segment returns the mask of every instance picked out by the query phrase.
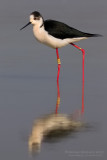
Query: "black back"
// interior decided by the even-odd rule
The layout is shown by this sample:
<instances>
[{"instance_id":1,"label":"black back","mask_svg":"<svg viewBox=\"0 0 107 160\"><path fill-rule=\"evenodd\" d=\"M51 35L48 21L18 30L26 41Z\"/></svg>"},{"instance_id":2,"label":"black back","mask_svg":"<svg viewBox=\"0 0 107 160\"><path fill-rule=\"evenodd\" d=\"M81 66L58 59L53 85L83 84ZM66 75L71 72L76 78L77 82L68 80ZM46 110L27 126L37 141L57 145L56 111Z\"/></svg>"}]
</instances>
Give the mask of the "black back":
<instances>
[{"instance_id":1,"label":"black back","mask_svg":"<svg viewBox=\"0 0 107 160\"><path fill-rule=\"evenodd\" d=\"M46 20L45 22L44 20L44 25L45 29L48 33L56 38L62 39L71 38L88 37L95 37L100 35L95 34L85 33L71 27L61 22L60 22L53 20Z\"/></svg>"}]
</instances>

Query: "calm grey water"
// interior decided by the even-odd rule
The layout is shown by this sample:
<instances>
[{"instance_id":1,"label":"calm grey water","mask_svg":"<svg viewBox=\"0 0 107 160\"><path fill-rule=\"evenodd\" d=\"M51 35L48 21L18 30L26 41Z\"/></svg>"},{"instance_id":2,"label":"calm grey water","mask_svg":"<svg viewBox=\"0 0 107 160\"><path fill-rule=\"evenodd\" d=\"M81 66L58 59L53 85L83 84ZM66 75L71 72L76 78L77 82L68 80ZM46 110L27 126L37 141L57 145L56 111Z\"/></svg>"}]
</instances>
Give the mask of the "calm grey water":
<instances>
[{"instance_id":1,"label":"calm grey water","mask_svg":"<svg viewBox=\"0 0 107 160\"><path fill-rule=\"evenodd\" d=\"M1 0L0 5L0 159L4 160L8 159L15 160L24 159L22 160L37 159L39 160L44 159L60 159L64 160L77 159L107 159L107 127L106 123L107 107L107 43L106 45L107 37L107 1L105 0L100 1L96 0L80 0L82 1L74 0L63 0L57 1L43 0L34 0L30 1L20 0ZM22 26L28 22L30 13L35 10L41 11L45 19L54 19L59 20L83 31L102 34L105 37L93 38L79 42L78 45L86 50L85 67L85 110L84 117L85 121L94 125L93 129L87 131L79 132L71 136L66 137L55 143L43 143L40 154L35 158L30 155L28 151L28 137L32 128L33 121L42 115L52 113L55 109L57 94L56 78L57 74L57 66L55 50L38 43L34 38L32 32L32 26L30 26L21 32L19 30ZM72 113L76 110L81 108L81 87L82 59L81 52L70 45L59 50L62 64L61 66L60 83L61 105L60 103L59 113Z\"/></svg>"}]
</instances>

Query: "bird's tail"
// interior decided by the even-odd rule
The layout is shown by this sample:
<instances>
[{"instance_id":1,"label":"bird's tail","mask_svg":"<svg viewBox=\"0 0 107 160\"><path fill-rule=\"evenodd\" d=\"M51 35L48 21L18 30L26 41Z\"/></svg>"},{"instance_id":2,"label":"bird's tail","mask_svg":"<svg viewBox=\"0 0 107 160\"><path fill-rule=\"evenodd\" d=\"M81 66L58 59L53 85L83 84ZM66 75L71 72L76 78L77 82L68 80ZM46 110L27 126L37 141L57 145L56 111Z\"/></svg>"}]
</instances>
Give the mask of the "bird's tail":
<instances>
[{"instance_id":1,"label":"bird's tail","mask_svg":"<svg viewBox=\"0 0 107 160\"><path fill-rule=\"evenodd\" d=\"M85 36L88 37L101 37L103 36L99 34L95 34L85 33Z\"/></svg>"}]
</instances>

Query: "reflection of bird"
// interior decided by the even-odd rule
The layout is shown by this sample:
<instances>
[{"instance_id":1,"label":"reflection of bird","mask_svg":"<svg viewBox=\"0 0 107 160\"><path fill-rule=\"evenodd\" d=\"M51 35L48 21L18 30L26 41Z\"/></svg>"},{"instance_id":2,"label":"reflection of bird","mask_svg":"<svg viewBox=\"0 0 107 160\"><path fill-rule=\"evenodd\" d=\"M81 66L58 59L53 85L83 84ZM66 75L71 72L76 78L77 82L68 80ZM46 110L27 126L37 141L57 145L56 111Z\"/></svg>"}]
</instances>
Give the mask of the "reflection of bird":
<instances>
[{"instance_id":1,"label":"reflection of bird","mask_svg":"<svg viewBox=\"0 0 107 160\"><path fill-rule=\"evenodd\" d=\"M44 44L56 49L57 58L58 68L57 81L59 80L60 68L60 66L61 62L59 57L58 48L60 48L69 44L73 45L73 46L82 51L83 55L83 77L82 75L83 83L83 89L82 102L84 99L84 59L85 53L84 49L82 49L74 44L73 43L81 40L86 39L90 37L94 37L101 36L97 34L93 34L82 32L65 24L64 23L53 20L44 20L42 16L39 12L35 11L31 13L30 18L30 22L20 29L21 30L23 29L30 24L34 25L33 26L33 31L34 35L38 41ZM83 102L82 103L83 105Z\"/></svg>"},{"instance_id":2,"label":"reflection of bird","mask_svg":"<svg viewBox=\"0 0 107 160\"><path fill-rule=\"evenodd\" d=\"M31 134L29 138L28 145L29 145L29 149L32 153L33 150L35 152L40 150L41 142L42 144L43 139L51 135L56 136L57 136L58 133L59 138L64 132L69 131L67 132L71 131L75 131L76 129L81 127L82 125L83 127L83 123L80 121L79 120L77 121L73 119L73 116L69 115L69 116L65 114L50 114L46 116L41 118L37 119L34 123Z\"/></svg>"}]
</instances>

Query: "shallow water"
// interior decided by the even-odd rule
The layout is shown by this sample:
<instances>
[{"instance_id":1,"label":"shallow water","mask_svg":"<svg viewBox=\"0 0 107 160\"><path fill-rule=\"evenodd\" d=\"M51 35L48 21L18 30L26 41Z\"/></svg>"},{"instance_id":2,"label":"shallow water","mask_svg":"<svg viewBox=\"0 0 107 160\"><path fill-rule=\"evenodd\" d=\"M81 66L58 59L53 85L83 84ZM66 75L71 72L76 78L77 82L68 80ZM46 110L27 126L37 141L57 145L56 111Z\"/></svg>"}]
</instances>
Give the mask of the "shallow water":
<instances>
[{"instance_id":1,"label":"shallow water","mask_svg":"<svg viewBox=\"0 0 107 160\"><path fill-rule=\"evenodd\" d=\"M56 85L57 68L56 55L54 50L36 42L32 33L32 27L30 26L21 32L19 30L23 25L27 23L29 14L34 10L39 10L44 16L45 19L50 18L59 20L67 23L76 28L87 32L98 33L104 35L104 37L92 38L77 43L78 45L86 50L85 65L85 104L84 121L92 124L93 128L65 137L59 141L52 143L43 142L40 154L38 154L36 158L40 159L60 159L64 160L73 158L78 159L101 159L106 159L107 137L107 127L106 123L107 107L107 49L106 45L107 35L106 31L107 25L106 19L107 11L107 4L106 0L99 2L96 0L92 1L81 0L81 3L76 0L74 2L62 0L62 3L48 0L27 2L23 0L16 1L10 0L9 4L7 0L1 2L0 9L1 24L0 37L0 45L1 43L0 52L0 124L1 128L0 133L0 159L4 160L7 159L21 159L26 160L33 159L28 150L28 138L31 131L34 120L41 116L52 113L55 111L57 96L57 83ZM69 114L81 109L82 71L82 59L81 52L70 45L59 50L60 57L62 62L59 82L60 90L60 99L61 97L60 106L58 112Z\"/></svg>"}]
</instances>

